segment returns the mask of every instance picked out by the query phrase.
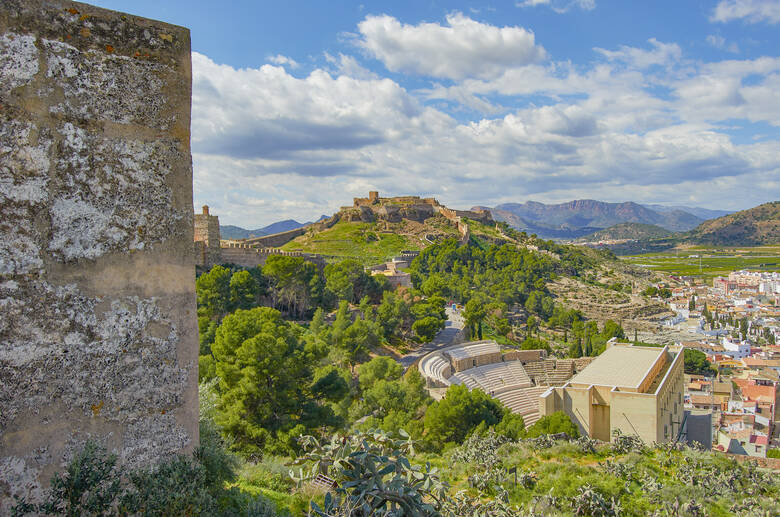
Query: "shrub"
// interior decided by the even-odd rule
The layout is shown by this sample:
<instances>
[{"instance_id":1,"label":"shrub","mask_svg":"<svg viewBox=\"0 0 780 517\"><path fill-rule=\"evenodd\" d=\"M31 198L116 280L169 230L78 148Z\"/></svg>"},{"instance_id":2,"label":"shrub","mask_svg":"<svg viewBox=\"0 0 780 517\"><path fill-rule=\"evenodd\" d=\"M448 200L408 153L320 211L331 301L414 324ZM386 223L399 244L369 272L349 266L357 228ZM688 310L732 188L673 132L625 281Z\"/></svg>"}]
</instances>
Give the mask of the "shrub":
<instances>
[{"instance_id":1,"label":"shrub","mask_svg":"<svg viewBox=\"0 0 780 517\"><path fill-rule=\"evenodd\" d=\"M218 516L276 516L276 510L263 496L253 497L234 489L224 489L225 481L234 479L235 460L224 448L214 428L201 425L201 444L192 456L178 455L153 467L123 472L117 467L116 456L108 453L104 447L94 441L87 441L82 449L72 459L63 473L54 475L41 503L33 504L24 499L18 500L12 511L15 516L47 514L72 516L91 515L96 516L138 514L146 516L189 515Z\"/></svg>"},{"instance_id":2,"label":"shrub","mask_svg":"<svg viewBox=\"0 0 780 517\"><path fill-rule=\"evenodd\" d=\"M566 433L571 438L578 438L580 435L579 430L567 414L562 411L557 411L540 419L536 423L526 430L526 437L532 438L548 434Z\"/></svg>"}]
</instances>

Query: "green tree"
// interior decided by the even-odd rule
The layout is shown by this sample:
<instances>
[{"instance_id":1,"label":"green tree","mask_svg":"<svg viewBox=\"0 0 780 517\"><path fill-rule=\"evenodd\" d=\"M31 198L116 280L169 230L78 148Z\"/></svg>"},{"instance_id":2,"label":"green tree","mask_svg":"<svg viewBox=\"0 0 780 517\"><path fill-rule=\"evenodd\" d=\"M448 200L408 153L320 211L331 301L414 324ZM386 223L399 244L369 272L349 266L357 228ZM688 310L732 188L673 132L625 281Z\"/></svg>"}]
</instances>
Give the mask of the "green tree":
<instances>
[{"instance_id":1,"label":"green tree","mask_svg":"<svg viewBox=\"0 0 780 517\"><path fill-rule=\"evenodd\" d=\"M495 426L495 430L498 435L505 436L511 440L518 440L524 437L525 433L525 424L522 415L509 412L507 412L499 423Z\"/></svg>"},{"instance_id":2,"label":"green tree","mask_svg":"<svg viewBox=\"0 0 780 517\"><path fill-rule=\"evenodd\" d=\"M322 280L316 266L300 257L294 257L279 255L271 255L267 259L262 271L263 275L269 280L273 308L282 309L289 314L298 317L302 317L306 311L319 301Z\"/></svg>"},{"instance_id":3,"label":"green tree","mask_svg":"<svg viewBox=\"0 0 780 517\"><path fill-rule=\"evenodd\" d=\"M332 402L336 402L341 400L350 392L349 383L349 373L341 370L334 365L330 364L319 368L315 371L310 390L313 395L318 398L322 398Z\"/></svg>"},{"instance_id":4,"label":"green tree","mask_svg":"<svg viewBox=\"0 0 780 517\"><path fill-rule=\"evenodd\" d=\"M483 421L488 426L495 425L501 421L506 411L500 402L490 397L481 390L477 389L469 391L467 387L462 385L454 385L449 387L444 397L430 406L425 415L424 424L426 435L426 440L435 450L449 442L461 443L472 430Z\"/></svg>"},{"instance_id":5,"label":"green tree","mask_svg":"<svg viewBox=\"0 0 780 517\"><path fill-rule=\"evenodd\" d=\"M424 343L432 341L443 325L443 321L439 318L431 316L427 316L414 322L412 328L419 338L420 342Z\"/></svg>"},{"instance_id":6,"label":"green tree","mask_svg":"<svg viewBox=\"0 0 780 517\"><path fill-rule=\"evenodd\" d=\"M373 358L369 361L360 365L357 369L359 382L361 389L367 389L374 385L379 380L399 380L403 373L403 366L391 358L386 356L379 356Z\"/></svg>"},{"instance_id":7,"label":"green tree","mask_svg":"<svg viewBox=\"0 0 780 517\"><path fill-rule=\"evenodd\" d=\"M483 301L477 298L473 298L466 303L464 311L464 321L466 326L470 331L470 335L472 338L479 337L481 338L481 324L486 316L486 310Z\"/></svg>"},{"instance_id":8,"label":"green tree","mask_svg":"<svg viewBox=\"0 0 780 517\"><path fill-rule=\"evenodd\" d=\"M521 344L520 347L523 350L545 350L549 353L552 352L551 348L549 344L546 340L535 337L528 336Z\"/></svg>"},{"instance_id":9,"label":"green tree","mask_svg":"<svg viewBox=\"0 0 780 517\"><path fill-rule=\"evenodd\" d=\"M211 319L219 320L230 311L230 283L232 275L231 270L219 265L215 265L210 271L199 276L196 281L196 293L198 309L199 314L207 317Z\"/></svg>"},{"instance_id":10,"label":"green tree","mask_svg":"<svg viewBox=\"0 0 780 517\"><path fill-rule=\"evenodd\" d=\"M684 372L688 374L692 374L709 376L713 376L717 374L717 371L707 359L707 355L702 352L694 349L684 348Z\"/></svg>"},{"instance_id":11,"label":"green tree","mask_svg":"<svg viewBox=\"0 0 780 517\"><path fill-rule=\"evenodd\" d=\"M352 303L356 303L365 296L372 298L377 298L381 291L377 283L371 275L367 273L361 263L352 259L347 259L339 262L327 265L324 272L326 289L334 294L338 300L346 300Z\"/></svg>"},{"instance_id":12,"label":"green tree","mask_svg":"<svg viewBox=\"0 0 780 517\"><path fill-rule=\"evenodd\" d=\"M260 285L252 274L249 271L244 270L233 273L231 277L229 285L230 293L230 306L231 310L240 309L251 309L259 304Z\"/></svg>"},{"instance_id":13,"label":"green tree","mask_svg":"<svg viewBox=\"0 0 780 517\"><path fill-rule=\"evenodd\" d=\"M603 329L601 333L601 337L606 340L608 340L614 337L621 339L625 339L625 334L624 330L622 326L610 319L605 321Z\"/></svg>"},{"instance_id":14,"label":"green tree","mask_svg":"<svg viewBox=\"0 0 780 517\"><path fill-rule=\"evenodd\" d=\"M311 376L310 367L311 360L299 338L300 329L283 320L279 312L266 306L249 310L239 310L225 317L217 331L212 350L216 363L220 396L215 419L225 432L232 437L236 448L248 453L258 453L277 432L294 427L309 412L316 410L302 388L302 380L306 384Z\"/></svg>"},{"instance_id":15,"label":"green tree","mask_svg":"<svg viewBox=\"0 0 780 517\"><path fill-rule=\"evenodd\" d=\"M580 433L578 427L574 424L569 416L564 411L558 411L543 417L526 430L526 438L534 438L542 435L562 433L567 433L570 437L575 438L579 437Z\"/></svg>"}]
</instances>

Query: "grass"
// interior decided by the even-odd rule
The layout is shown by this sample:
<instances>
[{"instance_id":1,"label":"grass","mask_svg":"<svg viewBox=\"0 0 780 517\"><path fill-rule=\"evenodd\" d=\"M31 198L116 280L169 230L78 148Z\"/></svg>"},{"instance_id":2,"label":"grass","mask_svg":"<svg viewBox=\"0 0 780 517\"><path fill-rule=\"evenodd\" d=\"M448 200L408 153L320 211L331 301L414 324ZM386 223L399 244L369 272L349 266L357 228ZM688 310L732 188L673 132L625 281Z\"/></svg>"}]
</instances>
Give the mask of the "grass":
<instances>
[{"instance_id":1,"label":"grass","mask_svg":"<svg viewBox=\"0 0 780 517\"><path fill-rule=\"evenodd\" d=\"M351 258L355 259L366 265L381 263L397 255L403 250L418 250L422 248L415 238L397 233L388 233L376 231L376 225L370 223L341 221L331 228L313 235L307 234L299 237L281 247L287 251L297 251L320 254L340 259Z\"/></svg>"},{"instance_id":2,"label":"grass","mask_svg":"<svg viewBox=\"0 0 780 517\"><path fill-rule=\"evenodd\" d=\"M763 271L780 271L780 246L764 246L749 248L744 247L734 248L711 248L699 246L671 252L654 253L621 257L626 262L664 273L702 277L706 280L710 280L715 277L727 275L732 271L743 269L747 269ZM701 257L691 257L697 254Z\"/></svg>"},{"instance_id":3,"label":"grass","mask_svg":"<svg viewBox=\"0 0 780 517\"><path fill-rule=\"evenodd\" d=\"M546 515L571 515L570 501L584 485L590 485L607 500L614 498L624 508L620 515L633 516L647 515L693 500L704 504L708 516L732 515L731 505L753 499L761 509L755 515L775 515L780 508L777 501L780 485L770 472L748 475L748 467L716 453L690 450L678 451L652 448L620 454L615 453L608 444L599 444L594 451L584 451L575 443L559 441L549 448L536 449L528 442L504 444L496 452L502 472L516 466L519 478L524 473L535 473L536 482L528 486L514 485L513 476L506 474L501 485L507 490L510 503L527 509L534 508ZM297 488L287 475L286 458L267 457L257 464L247 463L241 469L236 486L250 494L263 494L274 502L282 515L306 515L311 499L321 504L325 493L307 487ZM462 490L486 500L496 496L492 488L483 493L469 486L468 477L482 471L485 467L480 463L452 462L453 445L449 443L442 453L422 452L410 459L419 466L427 462L438 468L442 479L450 485L450 495ZM557 507L545 507L548 495L560 499ZM616 471L607 469L608 461L620 468Z\"/></svg>"}]
</instances>

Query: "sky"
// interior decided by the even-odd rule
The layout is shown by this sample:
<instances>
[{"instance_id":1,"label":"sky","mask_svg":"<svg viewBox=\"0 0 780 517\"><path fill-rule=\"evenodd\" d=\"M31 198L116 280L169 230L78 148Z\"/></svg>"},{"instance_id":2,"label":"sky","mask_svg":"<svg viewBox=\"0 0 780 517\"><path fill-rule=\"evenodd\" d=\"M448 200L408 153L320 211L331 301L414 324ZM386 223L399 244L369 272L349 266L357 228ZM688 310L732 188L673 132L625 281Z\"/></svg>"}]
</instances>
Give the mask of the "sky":
<instances>
[{"instance_id":1,"label":"sky","mask_svg":"<svg viewBox=\"0 0 780 517\"><path fill-rule=\"evenodd\" d=\"M540 0L449 2L427 0L383 2L303 1L96 0L93 4L188 27L191 31L193 75L192 140L195 207L208 204L222 223L253 229L284 219L314 220L376 189L382 196L407 195L435 196L444 205L460 209L532 200L546 202L592 199L740 210L780 198L780 0L614 0Z\"/></svg>"}]
</instances>

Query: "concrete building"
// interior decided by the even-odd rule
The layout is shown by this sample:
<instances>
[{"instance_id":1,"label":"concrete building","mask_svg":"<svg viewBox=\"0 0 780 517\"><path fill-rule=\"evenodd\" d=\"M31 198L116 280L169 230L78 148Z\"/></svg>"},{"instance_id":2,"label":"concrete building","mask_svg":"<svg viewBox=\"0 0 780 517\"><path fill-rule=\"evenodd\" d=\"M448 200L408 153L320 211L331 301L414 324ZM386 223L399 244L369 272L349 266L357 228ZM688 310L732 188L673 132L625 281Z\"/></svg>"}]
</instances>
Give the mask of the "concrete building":
<instances>
[{"instance_id":1,"label":"concrete building","mask_svg":"<svg viewBox=\"0 0 780 517\"><path fill-rule=\"evenodd\" d=\"M557 411L565 411L577 425L582 433L599 440L610 441L614 431L618 430L624 434L637 435L648 443L669 441L678 438L683 420L683 354L671 351L669 347L655 348L616 344L606 350L582 371L561 387L552 387L540 396L540 415L545 416Z\"/></svg>"},{"instance_id":2,"label":"concrete building","mask_svg":"<svg viewBox=\"0 0 780 517\"><path fill-rule=\"evenodd\" d=\"M721 342L724 349L723 353L730 356L735 359L740 359L745 358L751 355L752 344L746 340L741 341L732 339L730 336L723 336Z\"/></svg>"}]
</instances>

